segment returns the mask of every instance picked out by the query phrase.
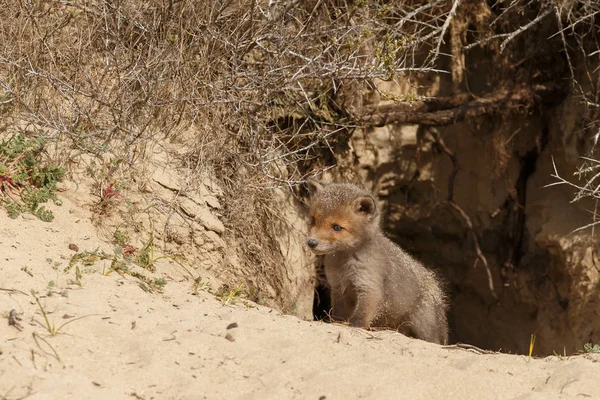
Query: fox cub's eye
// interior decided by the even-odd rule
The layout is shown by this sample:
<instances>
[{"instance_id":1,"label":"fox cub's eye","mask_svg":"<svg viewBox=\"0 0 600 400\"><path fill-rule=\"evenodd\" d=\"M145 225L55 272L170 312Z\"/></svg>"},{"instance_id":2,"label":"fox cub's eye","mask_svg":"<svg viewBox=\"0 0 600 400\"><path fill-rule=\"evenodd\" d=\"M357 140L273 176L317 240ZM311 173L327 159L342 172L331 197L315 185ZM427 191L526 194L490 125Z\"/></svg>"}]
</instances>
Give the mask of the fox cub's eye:
<instances>
[{"instance_id":1,"label":"fox cub's eye","mask_svg":"<svg viewBox=\"0 0 600 400\"><path fill-rule=\"evenodd\" d=\"M310 223L311 225L315 225L316 224L316 220L314 216L313 215L310 219Z\"/></svg>"},{"instance_id":2,"label":"fox cub's eye","mask_svg":"<svg viewBox=\"0 0 600 400\"><path fill-rule=\"evenodd\" d=\"M333 230L337 232L341 231L343 229L340 225L336 224L333 224L332 227Z\"/></svg>"}]
</instances>

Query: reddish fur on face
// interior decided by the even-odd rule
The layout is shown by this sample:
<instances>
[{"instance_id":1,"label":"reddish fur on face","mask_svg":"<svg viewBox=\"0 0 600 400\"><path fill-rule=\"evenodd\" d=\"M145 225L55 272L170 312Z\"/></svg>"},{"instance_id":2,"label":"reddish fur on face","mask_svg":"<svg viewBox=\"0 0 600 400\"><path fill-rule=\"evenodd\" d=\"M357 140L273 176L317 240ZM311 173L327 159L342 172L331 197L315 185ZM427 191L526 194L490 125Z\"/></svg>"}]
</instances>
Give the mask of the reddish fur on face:
<instances>
[{"instance_id":1,"label":"reddish fur on face","mask_svg":"<svg viewBox=\"0 0 600 400\"><path fill-rule=\"evenodd\" d=\"M355 226L356 222L351 213L353 211L346 207L335 210L333 213L325 214L319 211L316 206L311 209L310 217L315 219L315 225L311 225L309 220L309 237L316 239L319 243L317 250L321 248L344 249L352 246L356 240L355 231ZM333 228L334 224L342 227L342 231L335 231Z\"/></svg>"}]
</instances>

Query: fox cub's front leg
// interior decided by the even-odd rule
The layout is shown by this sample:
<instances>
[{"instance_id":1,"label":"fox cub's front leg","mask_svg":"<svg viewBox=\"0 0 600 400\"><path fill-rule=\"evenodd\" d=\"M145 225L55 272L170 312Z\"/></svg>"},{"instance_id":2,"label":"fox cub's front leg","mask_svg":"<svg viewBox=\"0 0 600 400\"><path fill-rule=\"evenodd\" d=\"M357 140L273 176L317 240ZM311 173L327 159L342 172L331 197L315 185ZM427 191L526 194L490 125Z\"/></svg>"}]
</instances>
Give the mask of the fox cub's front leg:
<instances>
[{"instance_id":1,"label":"fox cub's front leg","mask_svg":"<svg viewBox=\"0 0 600 400\"><path fill-rule=\"evenodd\" d=\"M377 291L372 291L370 292L358 293L357 298L357 303L354 312L349 321L351 326L369 328L371 323L371 322L377 313L380 301L381 301L381 294Z\"/></svg>"},{"instance_id":2,"label":"fox cub's front leg","mask_svg":"<svg viewBox=\"0 0 600 400\"><path fill-rule=\"evenodd\" d=\"M331 297L332 308L330 316L333 321L347 321L352 314L352 310L351 306L340 292L332 290Z\"/></svg>"}]
</instances>

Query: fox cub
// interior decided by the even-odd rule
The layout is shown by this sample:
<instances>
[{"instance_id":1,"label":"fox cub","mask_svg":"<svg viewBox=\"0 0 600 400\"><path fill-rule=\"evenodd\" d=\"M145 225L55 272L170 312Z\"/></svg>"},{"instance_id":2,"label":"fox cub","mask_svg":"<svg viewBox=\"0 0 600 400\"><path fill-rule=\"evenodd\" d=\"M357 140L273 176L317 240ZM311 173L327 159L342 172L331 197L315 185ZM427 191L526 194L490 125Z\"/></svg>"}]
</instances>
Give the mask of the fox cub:
<instances>
[{"instance_id":1,"label":"fox cub","mask_svg":"<svg viewBox=\"0 0 600 400\"><path fill-rule=\"evenodd\" d=\"M349 321L352 326L367 328L371 326L392 328L406 334L411 334L420 339L441 344L447 343L448 338L446 297L435 275L385 236L379 225L380 218L375 199L371 194L351 184L325 184L310 180L309 185L311 196L309 216L309 231L307 244L314 253L323 257L325 273L331 289L332 319L340 321Z\"/></svg>"}]
</instances>

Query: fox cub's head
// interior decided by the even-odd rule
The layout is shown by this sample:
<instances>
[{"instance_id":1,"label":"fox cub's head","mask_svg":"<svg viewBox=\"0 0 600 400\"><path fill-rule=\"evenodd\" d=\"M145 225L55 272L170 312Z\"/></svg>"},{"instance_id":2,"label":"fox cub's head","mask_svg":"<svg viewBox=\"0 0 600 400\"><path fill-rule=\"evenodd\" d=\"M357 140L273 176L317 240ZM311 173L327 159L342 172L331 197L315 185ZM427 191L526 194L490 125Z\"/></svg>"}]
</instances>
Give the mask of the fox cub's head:
<instances>
[{"instance_id":1,"label":"fox cub's head","mask_svg":"<svg viewBox=\"0 0 600 400\"><path fill-rule=\"evenodd\" d=\"M369 239L378 228L379 222L379 216L374 197L369 193L351 184L325 184L311 180L308 183L311 196L311 202L309 214L307 244L315 254L326 254L350 250L356 248Z\"/></svg>"}]
</instances>

